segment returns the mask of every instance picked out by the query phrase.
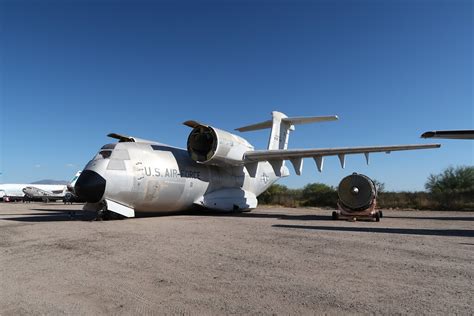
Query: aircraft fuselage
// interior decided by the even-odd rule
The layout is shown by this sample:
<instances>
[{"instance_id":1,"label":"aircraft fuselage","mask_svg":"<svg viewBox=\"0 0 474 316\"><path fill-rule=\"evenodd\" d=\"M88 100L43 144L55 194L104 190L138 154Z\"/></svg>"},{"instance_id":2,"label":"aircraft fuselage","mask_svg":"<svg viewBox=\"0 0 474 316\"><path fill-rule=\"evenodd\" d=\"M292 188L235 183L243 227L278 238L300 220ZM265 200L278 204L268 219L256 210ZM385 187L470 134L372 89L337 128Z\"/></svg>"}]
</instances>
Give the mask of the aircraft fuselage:
<instances>
[{"instance_id":1,"label":"aircraft fuselage","mask_svg":"<svg viewBox=\"0 0 474 316\"><path fill-rule=\"evenodd\" d=\"M196 163L189 156L186 150L156 143L156 144L133 142L120 142L103 146L99 153L87 164L81 176L76 184L76 189L83 198L92 206L108 200L115 202L130 208L137 212L156 212L167 213L191 209L195 205L201 205L212 209L214 204L216 209L223 209L217 204L222 202L218 195L220 191L225 190L227 195L231 190L231 195L248 193L257 196L268 188L277 179L270 164L266 162L259 163L257 177L249 177L244 166L235 166L221 167ZM216 202L202 198L216 191Z\"/></svg>"}]
</instances>

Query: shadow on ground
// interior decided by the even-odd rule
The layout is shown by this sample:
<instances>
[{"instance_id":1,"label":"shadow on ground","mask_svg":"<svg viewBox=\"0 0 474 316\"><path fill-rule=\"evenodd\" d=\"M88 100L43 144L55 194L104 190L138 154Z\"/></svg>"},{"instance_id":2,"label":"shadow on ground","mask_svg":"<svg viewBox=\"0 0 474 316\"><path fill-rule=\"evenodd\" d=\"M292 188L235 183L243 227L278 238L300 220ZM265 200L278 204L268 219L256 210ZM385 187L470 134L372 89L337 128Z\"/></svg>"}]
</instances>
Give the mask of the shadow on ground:
<instances>
[{"instance_id":1,"label":"shadow on ground","mask_svg":"<svg viewBox=\"0 0 474 316\"><path fill-rule=\"evenodd\" d=\"M1 218L3 220L25 222L45 222L66 221L76 220L89 221L93 221L96 217L95 212L76 211L71 212L71 210L47 209L31 209L37 211L45 211L42 213L27 213L20 216L13 217ZM17 214L0 214L3 215L19 215Z\"/></svg>"},{"instance_id":2,"label":"shadow on ground","mask_svg":"<svg viewBox=\"0 0 474 316\"><path fill-rule=\"evenodd\" d=\"M329 210L327 215L289 215L285 214L263 213L254 213L250 212L236 213L226 213L207 210L202 211L195 211L183 213L180 215L205 216L217 216L230 217L253 218L270 218L286 220L312 221L327 221L332 220L331 212Z\"/></svg>"},{"instance_id":3,"label":"shadow on ground","mask_svg":"<svg viewBox=\"0 0 474 316\"><path fill-rule=\"evenodd\" d=\"M327 221L332 220L329 211L327 216L323 215L289 215L283 214L261 213L243 212L245 213L226 213L209 210L192 210L176 213L136 213L136 218L142 218L162 216L174 216L221 217L261 218L271 218L285 220L312 221ZM77 211L73 214L71 214L71 210L59 209L30 209L33 211L38 211L34 213L25 213L20 216L3 218L3 220L19 221L24 222L35 222L58 221L81 220L90 221L95 219L95 212L86 212L81 210ZM18 215L18 213L12 214L0 214L1 215Z\"/></svg>"},{"instance_id":4,"label":"shadow on ground","mask_svg":"<svg viewBox=\"0 0 474 316\"><path fill-rule=\"evenodd\" d=\"M438 216L440 217L432 216L421 217L411 216L394 216L386 215L385 218L402 219L406 219L427 220L432 220L453 221L474 221L474 216L470 217L464 216Z\"/></svg>"},{"instance_id":5,"label":"shadow on ground","mask_svg":"<svg viewBox=\"0 0 474 316\"><path fill-rule=\"evenodd\" d=\"M433 229L417 229L395 228L364 227L344 227L322 226L296 225L286 225L277 224L271 226L277 228L301 229L342 232L358 232L373 233L396 234L412 235L435 236L469 237L474 237L474 230L452 229L439 229L441 230Z\"/></svg>"}]
</instances>

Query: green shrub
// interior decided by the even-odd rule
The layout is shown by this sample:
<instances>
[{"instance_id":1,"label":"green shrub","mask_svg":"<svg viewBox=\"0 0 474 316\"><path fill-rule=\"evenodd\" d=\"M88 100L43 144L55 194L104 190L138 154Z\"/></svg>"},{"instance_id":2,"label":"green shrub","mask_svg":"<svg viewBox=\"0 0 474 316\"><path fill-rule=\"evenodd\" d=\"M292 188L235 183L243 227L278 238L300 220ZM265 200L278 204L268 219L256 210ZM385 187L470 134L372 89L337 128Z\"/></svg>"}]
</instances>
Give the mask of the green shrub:
<instances>
[{"instance_id":1,"label":"green shrub","mask_svg":"<svg viewBox=\"0 0 474 316\"><path fill-rule=\"evenodd\" d=\"M436 175L431 174L426 182L425 187L432 195L434 199L438 202L441 208L448 209L456 209L473 208L474 204L474 167L470 166L462 166L458 167L450 167L446 169L441 173Z\"/></svg>"},{"instance_id":2,"label":"green shrub","mask_svg":"<svg viewBox=\"0 0 474 316\"><path fill-rule=\"evenodd\" d=\"M307 206L324 206L335 207L337 206L338 196L337 191L333 187L320 183L310 183L303 188L301 197L303 202L302 205Z\"/></svg>"}]
</instances>

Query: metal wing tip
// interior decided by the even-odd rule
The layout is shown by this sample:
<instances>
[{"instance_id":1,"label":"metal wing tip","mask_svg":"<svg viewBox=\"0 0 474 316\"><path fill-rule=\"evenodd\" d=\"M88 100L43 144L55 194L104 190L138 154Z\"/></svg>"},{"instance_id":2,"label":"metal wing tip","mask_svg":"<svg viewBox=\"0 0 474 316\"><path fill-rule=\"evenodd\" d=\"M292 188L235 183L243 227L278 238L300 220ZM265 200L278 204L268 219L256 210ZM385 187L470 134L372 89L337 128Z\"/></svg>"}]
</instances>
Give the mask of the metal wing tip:
<instances>
[{"instance_id":1,"label":"metal wing tip","mask_svg":"<svg viewBox=\"0 0 474 316\"><path fill-rule=\"evenodd\" d=\"M435 136L435 132L431 131L430 131L423 133L421 136L421 138L433 138L431 137Z\"/></svg>"}]
</instances>

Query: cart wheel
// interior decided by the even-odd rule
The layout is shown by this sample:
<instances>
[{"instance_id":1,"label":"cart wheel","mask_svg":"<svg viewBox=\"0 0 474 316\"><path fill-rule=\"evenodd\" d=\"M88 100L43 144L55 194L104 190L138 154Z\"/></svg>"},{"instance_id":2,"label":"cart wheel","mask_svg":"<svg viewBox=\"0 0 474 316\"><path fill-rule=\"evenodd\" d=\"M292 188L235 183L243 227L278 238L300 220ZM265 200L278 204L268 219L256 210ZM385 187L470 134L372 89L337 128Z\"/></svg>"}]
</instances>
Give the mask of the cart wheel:
<instances>
[{"instance_id":1,"label":"cart wheel","mask_svg":"<svg viewBox=\"0 0 474 316\"><path fill-rule=\"evenodd\" d=\"M332 219L334 220L338 220L339 216L337 212L335 211L333 211L332 214Z\"/></svg>"},{"instance_id":2,"label":"cart wheel","mask_svg":"<svg viewBox=\"0 0 474 316\"><path fill-rule=\"evenodd\" d=\"M380 222L380 214L381 213L377 212L375 214L375 220L376 222Z\"/></svg>"}]
</instances>

